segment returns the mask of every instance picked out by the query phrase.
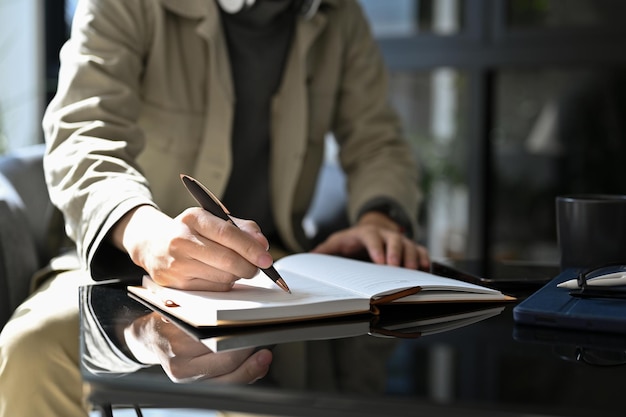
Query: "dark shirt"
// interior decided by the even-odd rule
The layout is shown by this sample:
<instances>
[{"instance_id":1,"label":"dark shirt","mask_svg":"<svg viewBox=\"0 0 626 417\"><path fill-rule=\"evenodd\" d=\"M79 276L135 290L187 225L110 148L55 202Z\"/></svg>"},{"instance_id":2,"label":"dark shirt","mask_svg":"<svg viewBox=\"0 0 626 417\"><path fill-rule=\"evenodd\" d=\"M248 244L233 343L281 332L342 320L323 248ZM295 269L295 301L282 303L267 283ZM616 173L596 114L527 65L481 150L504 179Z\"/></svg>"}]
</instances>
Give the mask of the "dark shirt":
<instances>
[{"instance_id":1,"label":"dark shirt","mask_svg":"<svg viewBox=\"0 0 626 417\"><path fill-rule=\"evenodd\" d=\"M231 175L222 201L234 216L254 220L259 224L264 234L272 240L276 234L276 229L272 214L270 191L270 111L271 99L279 88L295 25L296 14L290 0L259 1L251 8L235 14L222 12L221 16L228 47L236 101L235 108L232 143L233 162Z\"/></svg>"}]
</instances>

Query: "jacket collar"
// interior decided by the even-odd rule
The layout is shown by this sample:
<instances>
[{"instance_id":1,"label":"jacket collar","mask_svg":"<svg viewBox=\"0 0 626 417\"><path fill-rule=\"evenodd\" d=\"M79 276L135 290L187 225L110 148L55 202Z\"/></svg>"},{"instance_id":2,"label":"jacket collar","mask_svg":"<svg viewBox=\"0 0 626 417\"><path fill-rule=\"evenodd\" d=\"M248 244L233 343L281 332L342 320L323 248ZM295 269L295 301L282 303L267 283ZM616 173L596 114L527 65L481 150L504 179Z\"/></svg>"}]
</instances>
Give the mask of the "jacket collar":
<instances>
[{"instance_id":1,"label":"jacket collar","mask_svg":"<svg viewBox=\"0 0 626 417\"><path fill-rule=\"evenodd\" d=\"M217 5L215 0L160 0L162 5L168 10L185 18L196 19L210 18L218 13ZM321 8L327 5L334 7L338 6L339 0L322 0L320 7Z\"/></svg>"},{"instance_id":2,"label":"jacket collar","mask_svg":"<svg viewBox=\"0 0 626 417\"><path fill-rule=\"evenodd\" d=\"M219 13L218 6L215 0L159 0L164 8L171 12L188 19L197 19L199 22L197 30L200 35L208 39L220 39L221 37L219 26ZM300 37L303 46L302 51L306 51L324 25L325 25L326 19L323 12L319 12L310 19L299 24ZM322 10L326 7L337 7L341 0L322 0L319 9Z\"/></svg>"}]
</instances>

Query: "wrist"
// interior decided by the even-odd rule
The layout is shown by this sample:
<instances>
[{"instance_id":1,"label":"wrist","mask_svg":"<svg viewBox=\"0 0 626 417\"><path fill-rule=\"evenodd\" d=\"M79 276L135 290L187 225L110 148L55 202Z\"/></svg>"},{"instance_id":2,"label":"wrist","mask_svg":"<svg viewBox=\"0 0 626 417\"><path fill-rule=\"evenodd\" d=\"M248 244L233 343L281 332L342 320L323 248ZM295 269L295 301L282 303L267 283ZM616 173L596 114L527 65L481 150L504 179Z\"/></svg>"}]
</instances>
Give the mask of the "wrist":
<instances>
[{"instance_id":1,"label":"wrist","mask_svg":"<svg viewBox=\"0 0 626 417\"><path fill-rule=\"evenodd\" d=\"M110 237L111 242L114 246L130 255L131 259L135 260L138 249L142 244L145 239L147 231L150 231L166 215L154 207L149 205L141 205L131 210L122 217L113 228Z\"/></svg>"},{"instance_id":2,"label":"wrist","mask_svg":"<svg viewBox=\"0 0 626 417\"><path fill-rule=\"evenodd\" d=\"M362 207L359 218L360 219L367 213L378 213L385 216L389 220L393 222L398 231L408 237L413 237L412 223L399 204L390 199L384 198L377 198L369 202Z\"/></svg>"},{"instance_id":3,"label":"wrist","mask_svg":"<svg viewBox=\"0 0 626 417\"><path fill-rule=\"evenodd\" d=\"M405 231L403 227L388 215L380 211L370 211L363 213L359 219L358 223L362 225L365 224L370 224L379 227L398 232L403 234Z\"/></svg>"}]
</instances>

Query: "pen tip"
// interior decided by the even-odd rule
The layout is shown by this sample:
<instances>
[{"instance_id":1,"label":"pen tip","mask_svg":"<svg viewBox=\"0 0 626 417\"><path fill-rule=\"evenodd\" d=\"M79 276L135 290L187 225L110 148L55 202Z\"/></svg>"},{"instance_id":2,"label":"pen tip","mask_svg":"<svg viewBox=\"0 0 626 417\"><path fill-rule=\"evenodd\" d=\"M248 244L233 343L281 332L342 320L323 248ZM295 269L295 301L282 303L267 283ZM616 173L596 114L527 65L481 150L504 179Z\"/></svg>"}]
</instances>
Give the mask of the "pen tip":
<instances>
[{"instance_id":1,"label":"pen tip","mask_svg":"<svg viewBox=\"0 0 626 417\"><path fill-rule=\"evenodd\" d=\"M292 293L291 291L285 282L282 278L281 278L276 281L276 282L284 291L290 294Z\"/></svg>"}]
</instances>

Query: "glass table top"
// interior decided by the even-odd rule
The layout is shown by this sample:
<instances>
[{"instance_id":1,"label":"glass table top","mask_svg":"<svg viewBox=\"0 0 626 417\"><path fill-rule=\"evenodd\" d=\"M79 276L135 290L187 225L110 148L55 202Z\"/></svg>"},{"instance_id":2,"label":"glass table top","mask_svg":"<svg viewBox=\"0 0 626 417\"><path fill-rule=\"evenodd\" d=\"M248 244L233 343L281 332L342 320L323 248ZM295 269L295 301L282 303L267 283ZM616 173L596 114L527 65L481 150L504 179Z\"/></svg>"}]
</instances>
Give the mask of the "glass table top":
<instances>
[{"instance_id":1,"label":"glass table top","mask_svg":"<svg viewBox=\"0 0 626 417\"><path fill-rule=\"evenodd\" d=\"M516 325L511 317L514 304L400 308L387 310L375 321L365 317L230 331L196 331L131 297L122 284L107 284L81 288L81 367L91 401L97 404L135 404L142 407L174 407L217 409L280 415L410 415L528 415L583 416L624 415L620 397L626 372L626 335L576 332ZM270 349L274 358L268 375L252 384L237 384L210 377L212 370L196 358L242 358L261 348ZM145 329L141 337L128 338L129 328ZM155 354L155 346L168 346L167 355Z\"/></svg>"}]
</instances>

